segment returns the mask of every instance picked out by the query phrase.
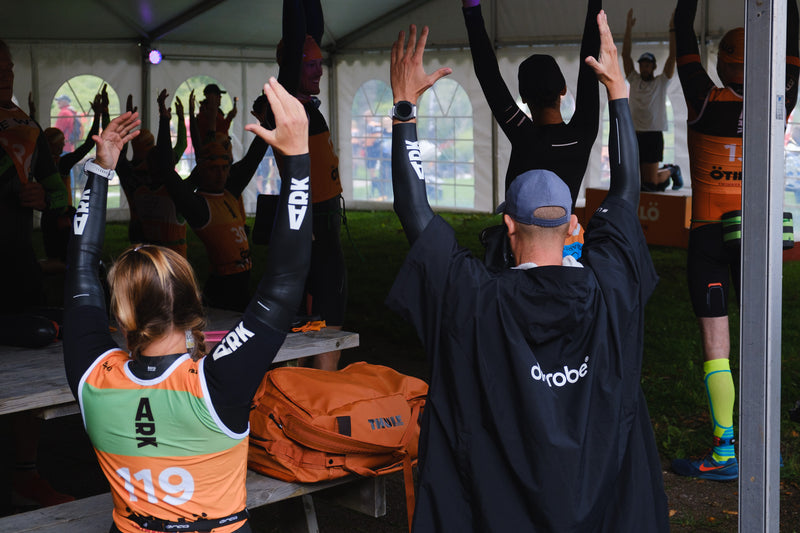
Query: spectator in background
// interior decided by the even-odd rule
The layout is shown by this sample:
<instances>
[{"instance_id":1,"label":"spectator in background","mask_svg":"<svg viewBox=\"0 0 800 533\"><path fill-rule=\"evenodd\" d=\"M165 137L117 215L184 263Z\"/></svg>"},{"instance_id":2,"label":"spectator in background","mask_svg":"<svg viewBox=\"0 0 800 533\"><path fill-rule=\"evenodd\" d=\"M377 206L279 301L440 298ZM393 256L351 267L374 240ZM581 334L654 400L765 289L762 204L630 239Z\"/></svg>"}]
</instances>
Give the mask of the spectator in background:
<instances>
[{"instance_id":1,"label":"spectator in background","mask_svg":"<svg viewBox=\"0 0 800 533\"><path fill-rule=\"evenodd\" d=\"M74 109L71 105L71 99L65 93L55 98L59 109L55 125L63 133L65 138L64 151L70 152L74 151L76 143L82 138L81 125L80 121Z\"/></svg>"},{"instance_id":2,"label":"spectator in background","mask_svg":"<svg viewBox=\"0 0 800 533\"><path fill-rule=\"evenodd\" d=\"M670 172L659 173L659 164L663 159L664 139L662 133L668 129L666 109L666 93L675 70L676 50L674 24L671 16L669 27L669 54L666 60L661 74L655 76L656 66L656 58L651 52L642 53L638 60L639 72L636 71L631 55L631 33L636 20L633 16L633 8L627 12L627 19L622 52L623 65L626 77L630 85L629 96L631 112L636 130L640 157L640 170L643 190L665 190L669 182ZM681 184L674 182L673 189L680 188Z\"/></svg>"},{"instance_id":3,"label":"spectator in background","mask_svg":"<svg viewBox=\"0 0 800 533\"><path fill-rule=\"evenodd\" d=\"M222 91L217 84L207 84L203 91L205 98L199 104L199 111L197 117L197 125L201 144L214 139L216 133L223 133L227 135L229 131L230 124L237 114L237 109L238 97L233 98L233 106L226 116L220 109L221 101L221 95L226 93L226 91Z\"/></svg>"}]
</instances>

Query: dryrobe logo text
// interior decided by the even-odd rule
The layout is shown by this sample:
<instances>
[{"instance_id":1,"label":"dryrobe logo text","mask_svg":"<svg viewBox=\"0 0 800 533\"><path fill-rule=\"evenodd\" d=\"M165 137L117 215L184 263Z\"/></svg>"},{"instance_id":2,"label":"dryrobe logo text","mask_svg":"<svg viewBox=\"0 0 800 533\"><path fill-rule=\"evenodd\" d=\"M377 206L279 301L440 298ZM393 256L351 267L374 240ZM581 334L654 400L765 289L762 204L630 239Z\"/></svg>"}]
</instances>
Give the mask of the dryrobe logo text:
<instances>
[{"instance_id":1,"label":"dryrobe logo text","mask_svg":"<svg viewBox=\"0 0 800 533\"><path fill-rule=\"evenodd\" d=\"M542 371L541 367L537 364L531 367L531 376L534 380L546 382L549 387L562 387L568 384L574 384L587 375L588 371L588 365L589 357L586 356L583 364L577 369L571 369L565 364L562 371L550 373L546 373Z\"/></svg>"},{"instance_id":2,"label":"dryrobe logo text","mask_svg":"<svg viewBox=\"0 0 800 533\"><path fill-rule=\"evenodd\" d=\"M235 329L229 332L220 342L213 352L213 359L216 360L230 354L241 346L254 336L254 333L248 330L244 327L242 322L240 322Z\"/></svg>"},{"instance_id":3,"label":"dryrobe logo text","mask_svg":"<svg viewBox=\"0 0 800 533\"><path fill-rule=\"evenodd\" d=\"M424 176L421 153L418 141L412 141L406 140L405 144L408 154L409 162L414 169L417 175L419 180L424 180Z\"/></svg>"},{"instance_id":4,"label":"dryrobe logo text","mask_svg":"<svg viewBox=\"0 0 800 533\"><path fill-rule=\"evenodd\" d=\"M89 208L89 200L91 192L90 189L85 189L82 196L74 216L73 225L73 231L74 235L82 235L88 220Z\"/></svg>"},{"instance_id":5,"label":"dryrobe logo text","mask_svg":"<svg viewBox=\"0 0 800 533\"><path fill-rule=\"evenodd\" d=\"M299 230L306 214L308 205L309 195L309 177L300 180L293 178L291 179L290 192L288 200L289 222L291 230Z\"/></svg>"}]
</instances>

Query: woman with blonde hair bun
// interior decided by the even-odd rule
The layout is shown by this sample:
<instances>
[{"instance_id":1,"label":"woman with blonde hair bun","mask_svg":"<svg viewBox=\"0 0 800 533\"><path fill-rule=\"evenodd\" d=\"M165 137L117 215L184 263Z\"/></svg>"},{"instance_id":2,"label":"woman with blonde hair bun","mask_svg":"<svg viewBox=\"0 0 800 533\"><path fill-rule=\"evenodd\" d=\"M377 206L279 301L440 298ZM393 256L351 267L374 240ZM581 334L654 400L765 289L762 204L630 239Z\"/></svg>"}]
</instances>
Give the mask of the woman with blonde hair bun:
<instances>
[{"instance_id":1,"label":"woman with blonde hair bun","mask_svg":"<svg viewBox=\"0 0 800 533\"><path fill-rule=\"evenodd\" d=\"M138 114L128 112L111 122L101 135L96 137L97 159L86 164L88 178L70 240L65 298L64 351L67 379L80 405L85 426L111 489L114 503L112 532L133 533L144 531L208 531L216 533L249 533L245 488L249 405L254 392L283 342L302 293L310 259L311 231L307 118L302 106L272 78L264 88L275 115L276 127L272 131L255 124L246 126L284 156L285 170L271 241L280 254L270 254L258 290L238 324L208 356L203 336L205 319L195 275L186 259L169 249L152 245L135 245L123 252L110 271L111 313L124 335L127 351L118 346L110 335L104 295L97 273L103 241L107 187L123 145L137 135Z\"/></svg>"}]
</instances>

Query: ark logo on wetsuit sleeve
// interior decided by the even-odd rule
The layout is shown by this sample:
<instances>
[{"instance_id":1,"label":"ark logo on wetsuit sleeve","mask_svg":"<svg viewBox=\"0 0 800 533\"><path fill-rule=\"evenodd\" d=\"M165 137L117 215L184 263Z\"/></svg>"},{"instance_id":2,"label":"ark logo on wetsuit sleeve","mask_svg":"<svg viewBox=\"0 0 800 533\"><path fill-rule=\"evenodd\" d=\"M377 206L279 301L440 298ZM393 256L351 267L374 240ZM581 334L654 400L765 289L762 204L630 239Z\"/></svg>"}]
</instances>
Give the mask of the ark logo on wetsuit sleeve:
<instances>
[{"instance_id":1,"label":"ark logo on wetsuit sleeve","mask_svg":"<svg viewBox=\"0 0 800 533\"><path fill-rule=\"evenodd\" d=\"M243 322L240 322L235 329L231 331L223 338L215 349L212 355L213 359L216 360L232 353L254 336L254 333L243 326Z\"/></svg>"},{"instance_id":2,"label":"ark logo on wetsuit sleeve","mask_svg":"<svg viewBox=\"0 0 800 533\"><path fill-rule=\"evenodd\" d=\"M409 162L414 169L417 175L419 180L425 180L424 175L420 148L418 142L406 140L405 144L408 154Z\"/></svg>"},{"instance_id":3,"label":"ark logo on wetsuit sleeve","mask_svg":"<svg viewBox=\"0 0 800 533\"><path fill-rule=\"evenodd\" d=\"M566 365L563 366L563 371L545 373L538 363L531 367L531 376L534 380L545 382L550 388L554 387L562 387L568 384L574 384L587 375L588 371L588 366L589 356L586 356L583 364L577 369L571 369Z\"/></svg>"},{"instance_id":4,"label":"ark logo on wetsuit sleeve","mask_svg":"<svg viewBox=\"0 0 800 533\"><path fill-rule=\"evenodd\" d=\"M289 223L291 230L299 230L301 226L307 210L309 197L309 177L302 179L291 178L290 192L288 199Z\"/></svg>"},{"instance_id":5,"label":"ark logo on wetsuit sleeve","mask_svg":"<svg viewBox=\"0 0 800 533\"><path fill-rule=\"evenodd\" d=\"M88 220L89 208L89 202L91 191L90 189L85 189L83 193L75 214L73 224L73 231L74 235L82 235Z\"/></svg>"}]
</instances>

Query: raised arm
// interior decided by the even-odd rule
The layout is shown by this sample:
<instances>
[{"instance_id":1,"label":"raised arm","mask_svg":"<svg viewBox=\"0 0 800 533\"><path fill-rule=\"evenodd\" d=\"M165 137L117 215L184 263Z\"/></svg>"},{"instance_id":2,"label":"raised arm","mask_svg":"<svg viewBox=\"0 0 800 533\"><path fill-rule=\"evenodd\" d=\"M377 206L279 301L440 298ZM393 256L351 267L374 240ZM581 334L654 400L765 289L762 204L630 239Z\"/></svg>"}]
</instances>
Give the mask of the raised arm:
<instances>
[{"instance_id":1,"label":"raised arm","mask_svg":"<svg viewBox=\"0 0 800 533\"><path fill-rule=\"evenodd\" d=\"M588 57L586 62L595 72L600 82L606 86L608 95L610 116L609 153L611 176L611 183L608 195L621 198L627 202L632 210L636 211L639 201L640 182L639 175L638 146L628 104L625 80L620 70L616 47L607 20L605 12L601 11L597 17L601 41L599 58Z\"/></svg>"},{"instance_id":2,"label":"raised arm","mask_svg":"<svg viewBox=\"0 0 800 533\"><path fill-rule=\"evenodd\" d=\"M305 33L312 36L312 37L320 48L322 47L322 39L324 32L324 15L320 0L304 0L305 22L306 28Z\"/></svg>"},{"instance_id":3,"label":"raised arm","mask_svg":"<svg viewBox=\"0 0 800 533\"><path fill-rule=\"evenodd\" d=\"M623 40L622 58L625 77L627 78L634 70L634 63L631 55L632 43L632 29L635 24L636 20L633 14L633 9L631 8L627 13L625 34Z\"/></svg>"},{"instance_id":4,"label":"raised arm","mask_svg":"<svg viewBox=\"0 0 800 533\"><path fill-rule=\"evenodd\" d=\"M282 88L273 77L265 88L275 115L277 125L273 131L251 123L245 127L283 155L284 171L279 202L271 237L270 249L264 275L236 330L245 333L247 340L234 333L235 343L222 342L204 361L211 399L222 421L230 428L238 432L246 431L248 419L248 406L261 380L281 345L300 301L310 263L312 234L311 192L309 176L308 135L308 120L302 104Z\"/></svg>"},{"instance_id":5,"label":"raised arm","mask_svg":"<svg viewBox=\"0 0 800 533\"><path fill-rule=\"evenodd\" d=\"M496 121L507 137L513 141L520 131L517 125L521 122L529 120L522 109L517 105L516 101L502 78L492 44L486 31L479 0L462 0L462 9L469 40L474 70L488 104Z\"/></svg>"},{"instance_id":6,"label":"raised arm","mask_svg":"<svg viewBox=\"0 0 800 533\"><path fill-rule=\"evenodd\" d=\"M580 52L580 62L576 93L576 108L570 123L579 125L592 139L596 138L600 120L599 101L599 86L593 71L585 62L587 57L596 56L600 49L600 37L597 25L597 16L602 8L602 0L588 0L584 29Z\"/></svg>"},{"instance_id":7,"label":"raised arm","mask_svg":"<svg viewBox=\"0 0 800 533\"><path fill-rule=\"evenodd\" d=\"M306 31L305 10L300 0L284 0L282 16L282 55L280 62L278 81L282 87L292 95L296 95L299 88L302 62L303 49Z\"/></svg>"},{"instance_id":8,"label":"raised arm","mask_svg":"<svg viewBox=\"0 0 800 533\"><path fill-rule=\"evenodd\" d=\"M693 119L701 110L709 90L715 85L703 67L700 58L696 35L694 31L694 19L696 14L697 0L678 0L677 6L674 13L674 22L678 72L685 100L689 109L689 120Z\"/></svg>"},{"instance_id":9,"label":"raised arm","mask_svg":"<svg viewBox=\"0 0 800 533\"><path fill-rule=\"evenodd\" d=\"M256 134L263 143L268 144L283 155L284 169L278 208L270 240L270 248L280 252L268 254L265 272L254 297L246 311L277 331L286 331L293 318L303 290L310 262L311 248L311 193L309 173L308 136L308 119L302 104L281 87L274 77L263 87L275 115L276 125L275 130L268 130L257 124L248 124L245 129Z\"/></svg>"},{"instance_id":10,"label":"raised arm","mask_svg":"<svg viewBox=\"0 0 800 533\"><path fill-rule=\"evenodd\" d=\"M176 95L175 100L175 111L177 123L177 134L176 143L173 149L173 157L176 165L180 161L187 147L187 132L182 101Z\"/></svg>"},{"instance_id":11,"label":"raised arm","mask_svg":"<svg viewBox=\"0 0 800 533\"><path fill-rule=\"evenodd\" d=\"M102 349L112 347L113 343L108 332L108 324L105 306L105 293L98 277L98 271L104 238L108 177L89 171L86 185L73 222L72 232L68 248L64 306L65 324L63 338L64 352L67 375L73 393L77 393L77 385L88 358L96 357ZM127 112L109 123L101 135L94 137L97 147L97 155L94 163L102 169L114 169L122 147L140 132L135 129L140 123L137 113Z\"/></svg>"},{"instance_id":12,"label":"raised arm","mask_svg":"<svg viewBox=\"0 0 800 533\"><path fill-rule=\"evenodd\" d=\"M410 244L413 244L434 216L433 212L428 202L420 150L417 140L416 118L404 123L394 119L393 124L392 147L392 162L394 206ZM392 48L391 57L391 82L394 103L406 101L416 105L420 96L440 78L453 72L448 68L441 68L430 75L425 73L422 64L424 49L428 33L428 27L424 27L417 42L416 37L416 26L410 25L408 45L405 44L405 33L401 31Z\"/></svg>"},{"instance_id":13,"label":"raised arm","mask_svg":"<svg viewBox=\"0 0 800 533\"><path fill-rule=\"evenodd\" d=\"M674 11L670 18L669 29L669 54L663 68L663 72L664 76L671 79L674 75L676 60L676 42L674 22Z\"/></svg>"}]
</instances>

